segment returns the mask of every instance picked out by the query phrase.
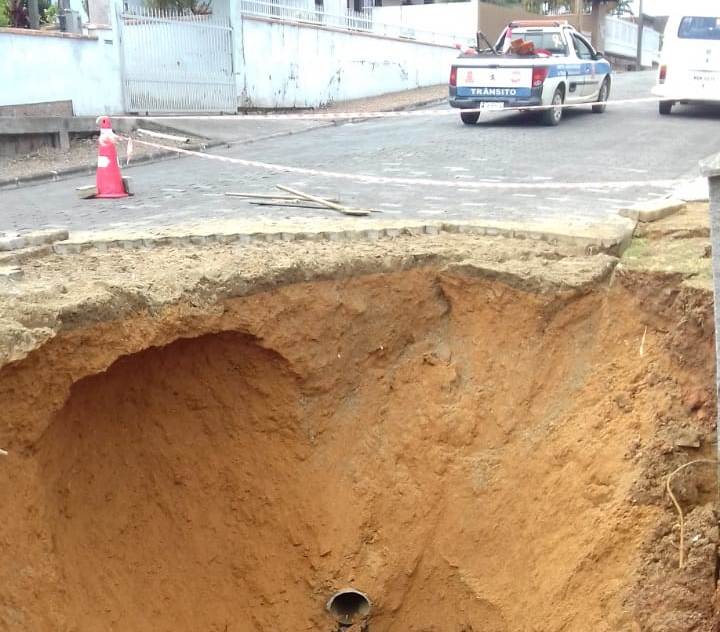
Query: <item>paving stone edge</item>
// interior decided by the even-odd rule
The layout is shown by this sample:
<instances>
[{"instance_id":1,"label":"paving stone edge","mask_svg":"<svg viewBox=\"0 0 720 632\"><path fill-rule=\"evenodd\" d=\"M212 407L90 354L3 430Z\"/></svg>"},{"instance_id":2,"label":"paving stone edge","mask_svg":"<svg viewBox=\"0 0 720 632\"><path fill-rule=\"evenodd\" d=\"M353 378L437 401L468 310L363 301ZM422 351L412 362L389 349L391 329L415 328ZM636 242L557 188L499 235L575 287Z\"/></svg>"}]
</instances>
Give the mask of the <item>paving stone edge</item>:
<instances>
[{"instance_id":1,"label":"paving stone edge","mask_svg":"<svg viewBox=\"0 0 720 632\"><path fill-rule=\"evenodd\" d=\"M623 233L615 238L598 238L566 235L551 232L457 223L439 223L388 227L368 228L353 230L306 231L302 230L269 232L192 234L169 236L87 240L82 242L69 240L55 242L52 246L53 252L60 255L79 254L90 250L105 251L117 248L129 250L175 246L221 244L242 244L297 241L328 241L332 242L363 241L373 241L383 238L395 238L405 236L437 235L441 233L489 236L500 236L508 238L537 240L552 244L574 247L586 254L607 253L620 254L630 242L635 226L628 227Z\"/></svg>"}]
</instances>

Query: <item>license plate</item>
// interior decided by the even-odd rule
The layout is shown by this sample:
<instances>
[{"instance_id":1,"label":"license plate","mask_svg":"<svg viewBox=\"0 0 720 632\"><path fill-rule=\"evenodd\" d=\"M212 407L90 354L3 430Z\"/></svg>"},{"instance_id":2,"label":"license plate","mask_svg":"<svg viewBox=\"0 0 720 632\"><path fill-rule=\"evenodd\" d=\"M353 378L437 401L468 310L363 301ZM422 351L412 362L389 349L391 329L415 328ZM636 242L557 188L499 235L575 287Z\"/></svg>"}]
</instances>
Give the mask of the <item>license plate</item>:
<instances>
[{"instance_id":1,"label":"license plate","mask_svg":"<svg viewBox=\"0 0 720 632\"><path fill-rule=\"evenodd\" d=\"M504 102L482 102L478 104L478 109L486 111L496 111L504 109Z\"/></svg>"},{"instance_id":2,"label":"license plate","mask_svg":"<svg viewBox=\"0 0 720 632\"><path fill-rule=\"evenodd\" d=\"M715 82L718 80L718 73L697 71L691 72L692 81L704 83Z\"/></svg>"}]
</instances>

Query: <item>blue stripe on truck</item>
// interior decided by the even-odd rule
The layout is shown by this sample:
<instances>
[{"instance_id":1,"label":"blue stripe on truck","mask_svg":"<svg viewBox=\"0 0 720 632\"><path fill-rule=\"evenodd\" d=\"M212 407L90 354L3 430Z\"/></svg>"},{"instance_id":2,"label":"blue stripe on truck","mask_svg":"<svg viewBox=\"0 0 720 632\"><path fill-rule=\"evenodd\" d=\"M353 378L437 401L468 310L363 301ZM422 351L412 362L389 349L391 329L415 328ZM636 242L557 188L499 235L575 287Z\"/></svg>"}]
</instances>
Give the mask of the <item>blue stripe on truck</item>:
<instances>
[{"instance_id":1,"label":"blue stripe on truck","mask_svg":"<svg viewBox=\"0 0 720 632\"><path fill-rule=\"evenodd\" d=\"M531 88L473 87L457 87L457 96L460 97L515 98L526 98L531 96Z\"/></svg>"},{"instance_id":2,"label":"blue stripe on truck","mask_svg":"<svg viewBox=\"0 0 720 632\"><path fill-rule=\"evenodd\" d=\"M610 64L606 62L598 62L589 61L579 64L559 64L549 66L548 78L562 77L566 75L571 76L593 75L592 64L595 64L595 75L602 75L609 74L611 70Z\"/></svg>"}]
</instances>

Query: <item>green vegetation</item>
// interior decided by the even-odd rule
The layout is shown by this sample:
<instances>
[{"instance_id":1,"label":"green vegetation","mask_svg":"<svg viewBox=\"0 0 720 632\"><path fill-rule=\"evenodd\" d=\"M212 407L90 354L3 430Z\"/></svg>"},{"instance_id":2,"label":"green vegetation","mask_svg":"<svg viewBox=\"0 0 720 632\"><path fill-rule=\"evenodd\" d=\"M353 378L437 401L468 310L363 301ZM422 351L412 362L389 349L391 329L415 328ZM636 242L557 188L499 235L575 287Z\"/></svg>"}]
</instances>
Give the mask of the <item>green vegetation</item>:
<instances>
[{"instance_id":1,"label":"green vegetation","mask_svg":"<svg viewBox=\"0 0 720 632\"><path fill-rule=\"evenodd\" d=\"M200 15L212 13L212 0L145 0L145 6L149 8L184 13L200 14Z\"/></svg>"},{"instance_id":2,"label":"green vegetation","mask_svg":"<svg viewBox=\"0 0 720 632\"><path fill-rule=\"evenodd\" d=\"M574 13L577 9L576 4L576 0L483 0L483 1L503 6L514 7L521 7L530 12L541 14L549 13L551 14ZM618 4L612 10L612 14L619 15L632 13L632 0L598 0L610 4ZM581 0L585 3L584 12L589 13L592 7L593 0Z\"/></svg>"},{"instance_id":3,"label":"green vegetation","mask_svg":"<svg viewBox=\"0 0 720 632\"><path fill-rule=\"evenodd\" d=\"M29 15L28 0L0 0L0 26L7 26L15 28L30 28ZM54 22L57 12L57 7L50 4L50 0L38 0L38 7L41 24L50 23Z\"/></svg>"},{"instance_id":4,"label":"green vegetation","mask_svg":"<svg viewBox=\"0 0 720 632\"><path fill-rule=\"evenodd\" d=\"M57 19L58 9L57 5L49 5L41 14L41 22L51 25L56 23Z\"/></svg>"}]
</instances>

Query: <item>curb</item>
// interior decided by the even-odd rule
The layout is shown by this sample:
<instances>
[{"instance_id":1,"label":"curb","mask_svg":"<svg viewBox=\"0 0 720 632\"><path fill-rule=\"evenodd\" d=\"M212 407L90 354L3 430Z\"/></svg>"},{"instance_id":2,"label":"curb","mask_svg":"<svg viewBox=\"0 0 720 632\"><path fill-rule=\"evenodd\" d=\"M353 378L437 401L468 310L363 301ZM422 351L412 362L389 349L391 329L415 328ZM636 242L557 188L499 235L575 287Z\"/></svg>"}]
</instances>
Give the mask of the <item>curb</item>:
<instances>
[{"instance_id":1,"label":"curb","mask_svg":"<svg viewBox=\"0 0 720 632\"><path fill-rule=\"evenodd\" d=\"M279 132L268 134L266 135L244 140L230 141L226 141L223 143L229 147L245 144L251 144L257 142L296 135L297 135L333 126L335 124L331 122L329 123L321 123L314 127L299 130Z\"/></svg>"},{"instance_id":2,"label":"curb","mask_svg":"<svg viewBox=\"0 0 720 632\"><path fill-rule=\"evenodd\" d=\"M631 238L634 227L630 228L621 235L608 239L564 235L550 232L466 224L440 223L350 230L310 231L291 231L273 232L194 234L160 237L92 240L83 242L61 241L53 244L52 250L57 255L80 254L89 250L107 251L113 249L136 250L172 246L226 244L234 243L244 245L275 242L312 241L344 242L351 241L375 241L382 238L394 238L408 236L418 237L424 235L435 236L441 234L465 234L542 241L552 245L561 245L577 248L587 255L602 253L617 254L622 251L627 241Z\"/></svg>"},{"instance_id":3,"label":"curb","mask_svg":"<svg viewBox=\"0 0 720 632\"><path fill-rule=\"evenodd\" d=\"M16 251L22 249L42 246L52 244L56 242L67 240L69 236L69 231L62 229L50 230L35 231L14 236L8 236L0 237L0 252Z\"/></svg>"},{"instance_id":4,"label":"curb","mask_svg":"<svg viewBox=\"0 0 720 632\"><path fill-rule=\"evenodd\" d=\"M709 182L707 178L702 177L695 178L685 184L678 186L672 194L672 197L679 200L683 200L688 203L698 203L709 202Z\"/></svg>"},{"instance_id":5,"label":"curb","mask_svg":"<svg viewBox=\"0 0 720 632\"><path fill-rule=\"evenodd\" d=\"M16 187L31 186L38 184L57 181L78 175L91 175L95 173L97 167L93 166L88 166L72 167L60 170L41 173L23 178L0 179L0 190ZM131 166L124 169L131 169L137 166L148 164L181 157L177 152L163 151L147 154L135 160ZM227 144L227 143L220 141L212 143L190 145L184 148L194 151L201 151L205 149L209 149Z\"/></svg>"},{"instance_id":6,"label":"curb","mask_svg":"<svg viewBox=\"0 0 720 632\"><path fill-rule=\"evenodd\" d=\"M437 105L445 103L447 99L445 97L440 99L432 99L419 102L404 106L400 106L383 111L390 112L395 112L412 111L416 109L430 105L437 104ZM372 119L360 114L359 117L340 120L331 122L330 125L340 126L349 123L365 122ZM334 112L337 114L342 114L342 112ZM372 112L368 112L367 114L372 114ZM329 112L331 115L333 112Z\"/></svg>"},{"instance_id":7,"label":"curb","mask_svg":"<svg viewBox=\"0 0 720 632\"><path fill-rule=\"evenodd\" d=\"M18 266L28 261L40 259L48 255L53 254L53 249L52 244L48 244L41 246L31 247L0 253L0 267L7 266Z\"/></svg>"},{"instance_id":8,"label":"curb","mask_svg":"<svg viewBox=\"0 0 720 632\"><path fill-rule=\"evenodd\" d=\"M385 112L393 112L412 111L426 106L443 104L447 101L447 97L437 98L427 99L410 104L398 106L383 110ZM331 114L345 114L341 111L325 111L321 113ZM362 112L359 117L355 119L346 119L351 121L362 120L366 120L368 119L362 118ZM346 121L339 121L338 124L341 124ZM373 114L373 112L367 112L367 114Z\"/></svg>"},{"instance_id":9,"label":"curb","mask_svg":"<svg viewBox=\"0 0 720 632\"><path fill-rule=\"evenodd\" d=\"M670 199L653 200L649 202L645 202L629 207L619 209L618 214L635 221L644 223L657 221L667 217L683 209L686 205L686 201L672 198Z\"/></svg>"}]
</instances>

